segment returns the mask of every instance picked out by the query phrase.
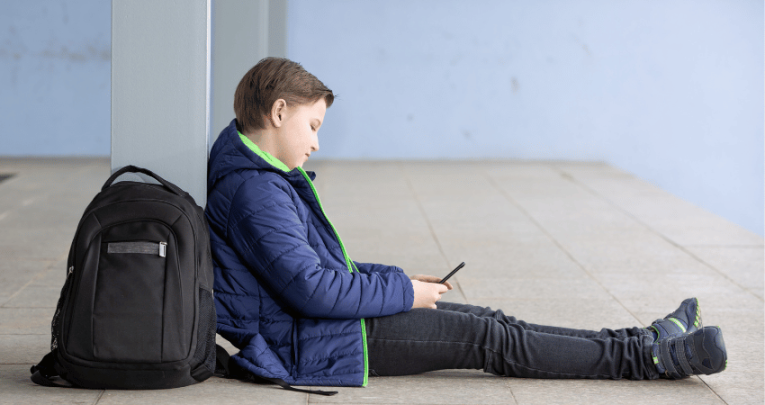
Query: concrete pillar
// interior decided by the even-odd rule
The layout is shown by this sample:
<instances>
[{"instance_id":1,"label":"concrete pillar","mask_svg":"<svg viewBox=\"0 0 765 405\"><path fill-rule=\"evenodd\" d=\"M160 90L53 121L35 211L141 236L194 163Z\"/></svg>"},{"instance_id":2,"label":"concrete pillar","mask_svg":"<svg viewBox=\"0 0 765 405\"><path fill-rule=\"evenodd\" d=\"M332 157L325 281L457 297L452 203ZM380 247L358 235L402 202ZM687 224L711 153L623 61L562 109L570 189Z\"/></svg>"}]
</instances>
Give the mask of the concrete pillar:
<instances>
[{"instance_id":1,"label":"concrete pillar","mask_svg":"<svg viewBox=\"0 0 765 405\"><path fill-rule=\"evenodd\" d=\"M213 2L212 91L211 106L212 119L210 147L220 132L235 117L233 107L234 92L243 75L261 59L267 56L286 57L287 0L217 0Z\"/></svg>"},{"instance_id":2,"label":"concrete pillar","mask_svg":"<svg viewBox=\"0 0 765 405\"><path fill-rule=\"evenodd\" d=\"M128 164L146 167L189 192L200 206L206 203L207 152L218 134L233 118L233 95L239 80L257 61L266 56L286 56L286 0L138 0L122 1L112 0L112 32L111 167L113 172ZM122 179L149 181L143 176L124 176Z\"/></svg>"},{"instance_id":3,"label":"concrete pillar","mask_svg":"<svg viewBox=\"0 0 765 405\"><path fill-rule=\"evenodd\" d=\"M211 0L137 0L123 1L113 0L112 5L112 62L111 165L112 171L129 164L146 167L190 193L199 205L204 206L206 199L206 176L209 123Z\"/></svg>"}]
</instances>

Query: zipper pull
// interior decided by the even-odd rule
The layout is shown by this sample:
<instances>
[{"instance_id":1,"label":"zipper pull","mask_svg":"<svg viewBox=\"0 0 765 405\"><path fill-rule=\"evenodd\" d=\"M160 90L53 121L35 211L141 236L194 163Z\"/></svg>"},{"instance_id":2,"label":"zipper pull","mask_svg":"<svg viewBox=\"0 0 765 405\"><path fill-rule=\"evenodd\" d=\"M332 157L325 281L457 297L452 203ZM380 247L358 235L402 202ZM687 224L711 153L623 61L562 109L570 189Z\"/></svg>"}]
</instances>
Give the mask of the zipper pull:
<instances>
[{"instance_id":1,"label":"zipper pull","mask_svg":"<svg viewBox=\"0 0 765 405\"><path fill-rule=\"evenodd\" d=\"M162 257L166 257L166 251L167 243L165 242L159 242L159 256Z\"/></svg>"},{"instance_id":2,"label":"zipper pull","mask_svg":"<svg viewBox=\"0 0 765 405\"><path fill-rule=\"evenodd\" d=\"M68 270L68 272L67 277L73 273L74 267L75 266L70 266Z\"/></svg>"}]
</instances>

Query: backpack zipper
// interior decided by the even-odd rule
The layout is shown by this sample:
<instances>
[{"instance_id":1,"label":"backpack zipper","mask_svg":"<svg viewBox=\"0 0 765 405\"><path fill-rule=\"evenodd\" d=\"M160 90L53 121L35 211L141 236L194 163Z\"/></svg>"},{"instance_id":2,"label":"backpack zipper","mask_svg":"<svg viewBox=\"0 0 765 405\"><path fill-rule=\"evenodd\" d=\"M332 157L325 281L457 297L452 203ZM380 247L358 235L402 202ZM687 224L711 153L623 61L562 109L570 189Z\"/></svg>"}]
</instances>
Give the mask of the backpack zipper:
<instances>
[{"instance_id":1,"label":"backpack zipper","mask_svg":"<svg viewBox=\"0 0 765 405\"><path fill-rule=\"evenodd\" d=\"M146 254L157 255L160 257L166 257L167 243L163 241L158 242L146 241L126 241L122 242L107 242L107 253L112 254Z\"/></svg>"},{"instance_id":2,"label":"backpack zipper","mask_svg":"<svg viewBox=\"0 0 765 405\"><path fill-rule=\"evenodd\" d=\"M63 308L63 301L64 297L68 295L67 292L70 287L71 277L73 273L74 266L70 266L68 269L65 282L62 288L62 292L57 305L56 311L53 318L53 322L51 326L52 341L51 342L51 351L58 349L59 340L61 333L61 321L59 317Z\"/></svg>"}]
</instances>

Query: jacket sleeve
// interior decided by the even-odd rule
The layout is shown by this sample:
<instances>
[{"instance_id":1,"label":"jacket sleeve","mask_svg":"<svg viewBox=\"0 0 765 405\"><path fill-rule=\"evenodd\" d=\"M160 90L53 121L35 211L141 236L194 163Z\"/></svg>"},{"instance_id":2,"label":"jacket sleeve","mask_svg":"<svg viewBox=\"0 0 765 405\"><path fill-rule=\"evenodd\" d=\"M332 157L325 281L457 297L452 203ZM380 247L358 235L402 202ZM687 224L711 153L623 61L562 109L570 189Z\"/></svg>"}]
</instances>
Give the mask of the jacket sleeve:
<instances>
[{"instance_id":1,"label":"jacket sleeve","mask_svg":"<svg viewBox=\"0 0 765 405\"><path fill-rule=\"evenodd\" d=\"M292 187L276 178L265 180L256 178L244 182L233 197L228 227L228 240L243 262L256 277L278 300L303 317L348 319L385 316L407 311L413 306L414 293L411 282L403 272L392 272L350 273L347 268L324 268L315 250L308 243L306 225L299 219L297 208L290 195Z\"/></svg>"},{"instance_id":2,"label":"jacket sleeve","mask_svg":"<svg viewBox=\"0 0 765 405\"><path fill-rule=\"evenodd\" d=\"M399 267L373 263L364 263L353 261L359 271L366 274L381 273L391 273L389 272L398 273L403 273L403 269Z\"/></svg>"}]
</instances>

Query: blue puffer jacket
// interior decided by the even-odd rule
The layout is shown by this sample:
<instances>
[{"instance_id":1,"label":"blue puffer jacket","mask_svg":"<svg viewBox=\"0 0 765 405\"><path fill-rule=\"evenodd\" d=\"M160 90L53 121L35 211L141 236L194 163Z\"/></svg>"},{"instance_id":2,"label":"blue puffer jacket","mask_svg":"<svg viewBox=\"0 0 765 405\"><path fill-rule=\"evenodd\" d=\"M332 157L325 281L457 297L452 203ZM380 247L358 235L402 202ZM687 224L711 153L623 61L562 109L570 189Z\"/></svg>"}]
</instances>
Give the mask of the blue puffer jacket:
<instances>
[{"instance_id":1,"label":"blue puffer jacket","mask_svg":"<svg viewBox=\"0 0 765 405\"><path fill-rule=\"evenodd\" d=\"M353 262L347 254L337 232L324 213L313 183L315 173L296 168L288 172L268 163L266 159L275 159L251 144L244 144L233 122L223 131L213 146L208 167L208 200L205 212L209 222L215 277L214 285L218 333L241 350L234 358L237 363L257 375L282 379L292 384L313 385L365 386L367 381L368 367L364 318L384 316L408 311L413 303L412 283L399 267L376 264Z\"/></svg>"}]
</instances>

